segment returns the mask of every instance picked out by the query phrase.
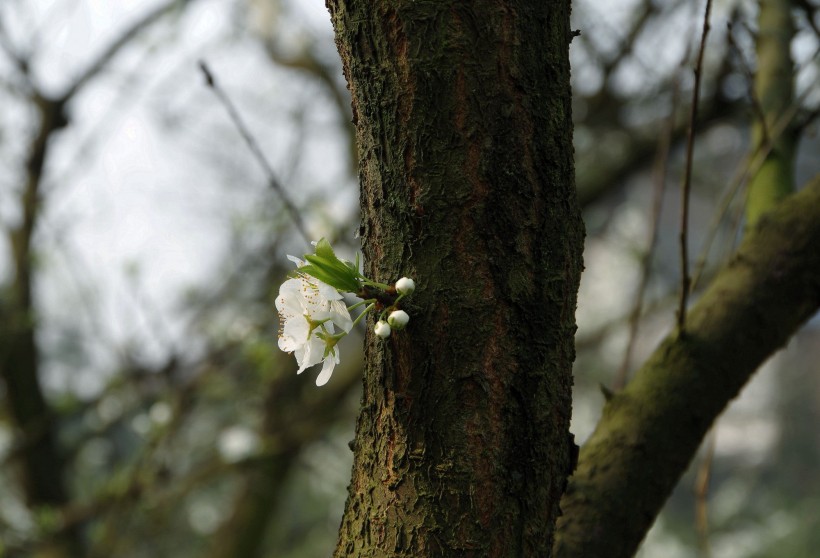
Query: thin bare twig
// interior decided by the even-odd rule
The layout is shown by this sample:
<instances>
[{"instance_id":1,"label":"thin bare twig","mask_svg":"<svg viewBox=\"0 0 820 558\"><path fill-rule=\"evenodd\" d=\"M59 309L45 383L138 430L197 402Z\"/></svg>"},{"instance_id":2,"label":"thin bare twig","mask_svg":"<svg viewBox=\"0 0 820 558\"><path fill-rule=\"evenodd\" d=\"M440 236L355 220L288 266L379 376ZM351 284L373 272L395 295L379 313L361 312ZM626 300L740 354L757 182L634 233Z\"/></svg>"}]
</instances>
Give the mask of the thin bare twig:
<instances>
[{"instance_id":1,"label":"thin bare twig","mask_svg":"<svg viewBox=\"0 0 820 558\"><path fill-rule=\"evenodd\" d=\"M309 75L323 85L337 107L340 120L345 133L348 146L350 168L355 175L357 161L357 149L355 127L351 123L352 113L350 96L347 91L344 83L340 84L338 78L339 73L337 68L323 62L311 46L306 46L301 54L287 56L281 52L273 40L265 40L264 45L266 51L273 62L282 66L304 72Z\"/></svg>"},{"instance_id":2,"label":"thin bare twig","mask_svg":"<svg viewBox=\"0 0 820 558\"><path fill-rule=\"evenodd\" d=\"M687 142L686 163L682 191L682 207L680 241L682 283L680 301L678 311L678 326L681 333L685 332L686 309L690 287L690 281L688 259L688 224L689 204L693 158L694 143L701 79L703 71L703 60L708 32L710 28L709 19L712 4L712 0L707 0L700 45L695 70L695 79Z\"/></svg>"},{"instance_id":3,"label":"thin bare twig","mask_svg":"<svg viewBox=\"0 0 820 558\"><path fill-rule=\"evenodd\" d=\"M284 188L277 178L271 166L262 152L258 144L244 123L234 105L223 89L219 86L205 61L200 61L199 66L205 78L206 84L214 93L224 106L230 118L250 150L266 174L269 186L276 191L298 231L308 245L310 240L298 209L289 197Z\"/></svg>"},{"instance_id":4,"label":"thin bare twig","mask_svg":"<svg viewBox=\"0 0 820 558\"><path fill-rule=\"evenodd\" d=\"M700 554L703 558L709 558L711 554L709 538L708 509L708 498L716 444L716 436L714 428L708 436L706 443L706 453L698 469L694 487L695 497L695 505L696 527L698 535Z\"/></svg>"},{"instance_id":5,"label":"thin bare twig","mask_svg":"<svg viewBox=\"0 0 820 558\"><path fill-rule=\"evenodd\" d=\"M820 39L820 27L814 22L814 17L815 12L818 8L814 6L807 0L796 0L794 4L804 16L807 23L818 37Z\"/></svg>"},{"instance_id":6,"label":"thin bare twig","mask_svg":"<svg viewBox=\"0 0 820 558\"><path fill-rule=\"evenodd\" d=\"M2 15L0 15L0 51L3 51L10 60L13 66L25 82L26 86L30 88L29 63L29 57L25 55L16 47L7 31Z\"/></svg>"},{"instance_id":7,"label":"thin bare twig","mask_svg":"<svg viewBox=\"0 0 820 558\"><path fill-rule=\"evenodd\" d=\"M644 0L641 6L635 10L636 13L631 23L630 29L626 32L621 40L617 52L608 59L603 62L604 83L608 81L614 70L629 54L633 53L637 39L651 17L660 11L660 7L654 2L650 0Z\"/></svg>"}]
</instances>

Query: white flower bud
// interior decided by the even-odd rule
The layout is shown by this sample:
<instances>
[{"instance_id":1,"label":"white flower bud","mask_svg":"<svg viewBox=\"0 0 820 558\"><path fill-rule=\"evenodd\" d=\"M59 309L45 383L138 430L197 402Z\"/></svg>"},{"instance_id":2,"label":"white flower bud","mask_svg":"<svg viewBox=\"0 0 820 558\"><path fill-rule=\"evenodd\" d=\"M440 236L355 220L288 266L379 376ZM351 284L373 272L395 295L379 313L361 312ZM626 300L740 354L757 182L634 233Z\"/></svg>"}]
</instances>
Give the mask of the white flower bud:
<instances>
[{"instance_id":1,"label":"white flower bud","mask_svg":"<svg viewBox=\"0 0 820 558\"><path fill-rule=\"evenodd\" d=\"M374 329L375 334L383 339L389 337L391 333L391 328L389 324L383 320L379 320L375 326Z\"/></svg>"},{"instance_id":2,"label":"white flower bud","mask_svg":"<svg viewBox=\"0 0 820 558\"><path fill-rule=\"evenodd\" d=\"M410 317L405 311L402 310L392 311L388 317L387 322L392 329L398 330L402 330L406 326L409 321Z\"/></svg>"},{"instance_id":3,"label":"white flower bud","mask_svg":"<svg viewBox=\"0 0 820 558\"><path fill-rule=\"evenodd\" d=\"M405 295L409 295L413 293L415 289L415 283L413 279L407 277L403 277L397 281L395 285L396 289L400 294Z\"/></svg>"}]
</instances>

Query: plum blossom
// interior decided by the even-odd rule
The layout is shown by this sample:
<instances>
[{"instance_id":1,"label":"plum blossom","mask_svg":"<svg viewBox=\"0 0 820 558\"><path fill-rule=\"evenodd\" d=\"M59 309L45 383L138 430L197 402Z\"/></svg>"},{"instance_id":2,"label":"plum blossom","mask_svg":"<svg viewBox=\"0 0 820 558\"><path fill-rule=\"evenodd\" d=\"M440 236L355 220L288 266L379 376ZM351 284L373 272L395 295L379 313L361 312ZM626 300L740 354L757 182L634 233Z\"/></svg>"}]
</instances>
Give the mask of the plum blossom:
<instances>
[{"instance_id":1,"label":"plum blossom","mask_svg":"<svg viewBox=\"0 0 820 558\"><path fill-rule=\"evenodd\" d=\"M412 294L415 289L415 283L413 279L406 277L402 277L396 282L395 287L398 293L406 296Z\"/></svg>"},{"instance_id":2,"label":"plum blossom","mask_svg":"<svg viewBox=\"0 0 820 558\"><path fill-rule=\"evenodd\" d=\"M408 322L410 318L408 314L403 310L397 310L390 313L387 320L388 325L394 330L398 331L404 329Z\"/></svg>"},{"instance_id":3,"label":"plum blossom","mask_svg":"<svg viewBox=\"0 0 820 558\"><path fill-rule=\"evenodd\" d=\"M372 311L379 312L374 329L375 335L383 339L388 338L393 330L402 330L409 322L409 314L401 309L402 300L415 291L415 280L403 276L393 285L374 281L361 274L358 254L354 262L339 259L328 241L323 238L314 243L315 253L304 255L305 261L293 256L287 256L298 267L281 286L275 304L280 316L279 349L294 354L299 366L298 373L321 362L322 368L316 380L318 387L327 383L340 359L338 341L348 333ZM347 308L341 293L350 293L363 299ZM364 307L355 320L351 319L350 311Z\"/></svg>"},{"instance_id":4,"label":"plum blossom","mask_svg":"<svg viewBox=\"0 0 820 558\"><path fill-rule=\"evenodd\" d=\"M374 331L377 336L381 338L385 339L390 336L391 332L391 328L389 324L383 320L379 320L374 327Z\"/></svg>"},{"instance_id":5,"label":"plum blossom","mask_svg":"<svg viewBox=\"0 0 820 558\"><path fill-rule=\"evenodd\" d=\"M280 316L280 331L278 343L280 349L287 352L293 352L299 365L298 374L322 361L322 369L316 381L319 386L326 384L339 360L338 337L334 335L336 326L346 333L352 328L352 321L341 294L334 288L312 277L301 275L286 281L282 284L275 304Z\"/></svg>"}]
</instances>

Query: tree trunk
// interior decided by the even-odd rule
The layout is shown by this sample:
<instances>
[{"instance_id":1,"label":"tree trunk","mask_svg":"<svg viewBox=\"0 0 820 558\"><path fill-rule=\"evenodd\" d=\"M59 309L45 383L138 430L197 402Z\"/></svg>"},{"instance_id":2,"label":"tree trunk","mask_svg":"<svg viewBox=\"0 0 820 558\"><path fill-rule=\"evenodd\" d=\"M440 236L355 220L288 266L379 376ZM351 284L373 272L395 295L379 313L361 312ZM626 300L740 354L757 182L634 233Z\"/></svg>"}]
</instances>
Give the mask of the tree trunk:
<instances>
[{"instance_id":1,"label":"tree trunk","mask_svg":"<svg viewBox=\"0 0 820 558\"><path fill-rule=\"evenodd\" d=\"M17 463L20 469L22 492L30 509L45 508L59 508L67 504L69 500L64 478L64 461L59 448L57 427L54 415L45 398L42 384L36 335L36 307L34 299L33 240L41 208L41 189L44 167L50 143L55 134L67 124L63 101L35 95L33 101L41 120L32 139L26 163L26 181L20 196L21 223L9 231L8 239L11 249L14 276L10 288L4 293L0 291L0 375L11 420L20 439ZM38 550L37 556L59 557L81 556L82 548L79 526L65 531Z\"/></svg>"},{"instance_id":2,"label":"tree trunk","mask_svg":"<svg viewBox=\"0 0 820 558\"><path fill-rule=\"evenodd\" d=\"M568 49L571 38L568 1L498 1L328 0L353 104L360 158L362 233L367 275L387 283L407 274L419 285L405 308L411 316L409 328L383 341L368 333L362 408L357 427L353 475L335 556L549 556L559 504L576 450L569 433L576 295L582 264L583 227L574 189Z\"/></svg>"}]
</instances>

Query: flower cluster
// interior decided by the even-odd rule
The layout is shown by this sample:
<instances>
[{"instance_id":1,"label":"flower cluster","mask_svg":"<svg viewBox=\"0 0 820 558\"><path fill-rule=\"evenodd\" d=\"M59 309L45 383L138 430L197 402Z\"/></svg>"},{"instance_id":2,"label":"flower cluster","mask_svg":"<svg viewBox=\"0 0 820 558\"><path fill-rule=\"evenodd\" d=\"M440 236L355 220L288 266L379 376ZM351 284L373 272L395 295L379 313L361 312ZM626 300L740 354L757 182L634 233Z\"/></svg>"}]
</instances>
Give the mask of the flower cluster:
<instances>
[{"instance_id":1,"label":"flower cluster","mask_svg":"<svg viewBox=\"0 0 820 558\"><path fill-rule=\"evenodd\" d=\"M372 309L382 310L373 331L379 338L388 338L392 332L404 329L409 321L409 315L399 307L401 300L415 291L415 281L404 276L392 286L368 280L359 270L358 256L355 263L338 259L325 238L315 243L316 253L305 255L305 261L288 256L297 266L291 277L281 285L275 304L280 317L279 346L281 350L294 353L299 365L298 373L322 362L322 369L316 380L318 387L328 382L336 365L340 362L338 343ZM350 293L363 299L347 308L342 293ZM362 306L366 306L355 320L351 319L350 311Z\"/></svg>"}]
</instances>

